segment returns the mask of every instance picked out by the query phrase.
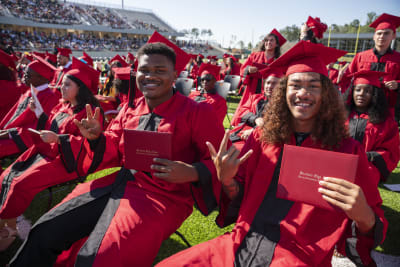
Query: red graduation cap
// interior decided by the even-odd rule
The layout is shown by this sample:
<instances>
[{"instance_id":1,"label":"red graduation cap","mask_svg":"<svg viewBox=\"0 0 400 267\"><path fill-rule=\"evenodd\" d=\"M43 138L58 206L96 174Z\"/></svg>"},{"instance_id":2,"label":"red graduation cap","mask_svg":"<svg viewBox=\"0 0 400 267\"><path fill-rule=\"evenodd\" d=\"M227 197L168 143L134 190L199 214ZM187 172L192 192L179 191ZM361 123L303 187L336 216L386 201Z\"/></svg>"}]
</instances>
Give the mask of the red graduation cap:
<instances>
[{"instance_id":1,"label":"red graduation cap","mask_svg":"<svg viewBox=\"0 0 400 267\"><path fill-rule=\"evenodd\" d=\"M224 53L223 56L223 58L227 58L231 56L230 55L226 53Z\"/></svg>"},{"instance_id":2,"label":"red graduation cap","mask_svg":"<svg viewBox=\"0 0 400 267\"><path fill-rule=\"evenodd\" d=\"M93 67L93 60L87 53L83 51L83 56L82 56L78 59L83 60L87 63L85 64L87 64L92 67Z\"/></svg>"},{"instance_id":3,"label":"red graduation cap","mask_svg":"<svg viewBox=\"0 0 400 267\"><path fill-rule=\"evenodd\" d=\"M127 58L132 61L136 60L135 59L135 57L132 53L128 52L127 54Z\"/></svg>"},{"instance_id":4,"label":"red graduation cap","mask_svg":"<svg viewBox=\"0 0 400 267\"><path fill-rule=\"evenodd\" d=\"M71 49L67 48L57 48L58 54L60 54L61 55L69 58L69 55L73 53L72 52Z\"/></svg>"},{"instance_id":5,"label":"red graduation cap","mask_svg":"<svg viewBox=\"0 0 400 267\"><path fill-rule=\"evenodd\" d=\"M218 61L218 57L214 55L215 56L211 56L211 59Z\"/></svg>"},{"instance_id":6,"label":"red graduation cap","mask_svg":"<svg viewBox=\"0 0 400 267\"><path fill-rule=\"evenodd\" d=\"M127 63L126 62L119 54L116 54L113 58L109 60L109 64L111 65L114 61L117 61L121 63L122 67L126 67L130 65Z\"/></svg>"},{"instance_id":7,"label":"red graduation cap","mask_svg":"<svg viewBox=\"0 0 400 267\"><path fill-rule=\"evenodd\" d=\"M27 65L27 67L28 67L37 73L45 78L49 81L50 81L53 79L54 73L55 73L57 69L52 65L48 62L39 56L35 55L33 55L34 59L32 62Z\"/></svg>"},{"instance_id":8,"label":"red graduation cap","mask_svg":"<svg viewBox=\"0 0 400 267\"><path fill-rule=\"evenodd\" d=\"M119 67L113 68L114 72L114 76L116 79L123 80L128 80L130 79L131 67L129 66L127 67Z\"/></svg>"},{"instance_id":9,"label":"red graduation cap","mask_svg":"<svg viewBox=\"0 0 400 267\"><path fill-rule=\"evenodd\" d=\"M44 57L46 61L51 61L53 63L57 63L57 56L46 51L45 57Z\"/></svg>"},{"instance_id":10,"label":"red graduation cap","mask_svg":"<svg viewBox=\"0 0 400 267\"><path fill-rule=\"evenodd\" d=\"M201 53L197 55L202 59L204 59L204 54L203 56Z\"/></svg>"},{"instance_id":11,"label":"red graduation cap","mask_svg":"<svg viewBox=\"0 0 400 267\"><path fill-rule=\"evenodd\" d=\"M396 27L397 29L400 25L400 17L391 15L386 13L381 14L376 20L369 25L369 27L375 28L376 30L389 29L393 30L393 32L396 32Z\"/></svg>"},{"instance_id":12,"label":"red graduation cap","mask_svg":"<svg viewBox=\"0 0 400 267\"><path fill-rule=\"evenodd\" d=\"M15 63L12 57L6 53L1 49L0 50L0 63L5 66L15 71L16 69Z\"/></svg>"},{"instance_id":13,"label":"red graduation cap","mask_svg":"<svg viewBox=\"0 0 400 267\"><path fill-rule=\"evenodd\" d=\"M221 67L220 66L207 63L202 63L199 69L199 71L200 77L206 74L210 74L217 80L219 80L219 75Z\"/></svg>"},{"instance_id":14,"label":"red graduation cap","mask_svg":"<svg viewBox=\"0 0 400 267\"><path fill-rule=\"evenodd\" d=\"M100 72L99 72L85 63L78 59L74 57L72 59L71 70L70 70L65 74L73 76L78 79L85 84L88 89L94 94L97 94L99 81Z\"/></svg>"},{"instance_id":15,"label":"red graduation cap","mask_svg":"<svg viewBox=\"0 0 400 267\"><path fill-rule=\"evenodd\" d=\"M46 55L45 53L42 53L34 51L33 50L32 54L40 57L44 59L45 59Z\"/></svg>"},{"instance_id":16,"label":"red graduation cap","mask_svg":"<svg viewBox=\"0 0 400 267\"><path fill-rule=\"evenodd\" d=\"M34 60L33 56L29 53L28 52L24 52L24 57L30 61L33 61Z\"/></svg>"},{"instance_id":17,"label":"red graduation cap","mask_svg":"<svg viewBox=\"0 0 400 267\"><path fill-rule=\"evenodd\" d=\"M176 60L175 69L177 73L178 76L180 73L185 67L189 61L190 60L190 56L184 51L176 45L160 34L156 31L155 31L149 39L147 43L151 43L160 42L165 44L174 50L176 55Z\"/></svg>"},{"instance_id":18,"label":"red graduation cap","mask_svg":"<svg viewBox=\"0 0 400 267\"><path fill-rule=\"evenodd\" d=\"M210 56L209 54L206 58L209 60L212 58L211 54Z\"/></svg>"},{"instance_id":19,"label":"red graduation cap","mask_svg":"<svg viewBox=\"0 0 400 267\"><path fill-rule=\"evenodd\" d=\"M381 87L381 83L380 78L388 74L389 73L376 71L366 70L362 70L348 75L349 78L354 77L353 83L354 85L363 84L367 84L375 86L380 88Z\"/></svg>"},{"instance_id":20,"label":"red graduation cap","mask_svg":"<svg viewBox=\"0 0 400 267\"><path fill-rule=\"evenodd\" d=\"M327 30L327 25L321 22L319 17L311 18L313 17L309 16L307 21L306 24L314 33L317 38L320 39L323 37L323 33Z\"/></svg>"},{"instance_id":21,"label":"red graduation cap","mask_svg":"<svg viewBox=\"0 0 400 267\"><path fill-rule=\"evenodd\" d=\"M271 34L273 34L277 36L279 44L279 46L281 46L285 43L286 43L287 40L274 28L270 33Z\"/></svg>"},{"instance_id":22,"label":"red graduation cap","mask_svg":"<svg viewBox=\"0 0 400 267\"><path fill-rule=\"evenodd\" d=\"M263 79L265 79L269 77L269 76L273 76L279 78L283 77L284 76L284 72L282 67L276 67L269 65L268 67L261 70L260 73L261 74Z\"/></svg>"},{"instance_id":23,"label":"red graduation cap","mask_svg":"<svg viewBox=\"0 0 400 267\"><path fill-rule=\"evenodd\" d=\"M315 44L310 42L304 41L300 41L283 55L270 64L270 67L282 67L286 75L287 76L293 73L314 72L322 74L328 77L327 67L325 66L332 62L336 62L338 58L339 58L347 53L346 51L335 49L336 48L327 47L321 44Z\"/></svg>"}]
</instances>

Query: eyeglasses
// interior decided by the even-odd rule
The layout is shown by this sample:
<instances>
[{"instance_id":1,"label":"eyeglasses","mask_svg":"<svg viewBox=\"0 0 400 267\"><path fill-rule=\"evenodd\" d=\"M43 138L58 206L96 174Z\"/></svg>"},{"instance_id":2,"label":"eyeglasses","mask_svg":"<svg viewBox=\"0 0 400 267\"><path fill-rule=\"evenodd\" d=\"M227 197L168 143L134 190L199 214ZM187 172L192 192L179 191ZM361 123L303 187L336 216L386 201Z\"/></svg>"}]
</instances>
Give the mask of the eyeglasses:
<instances>
[{"instance_id":1,"label":"eyeglasses","mask_svg":"<svg viewBox=\"0 0 400 267\"><path fill-rule=\"evenodd\" d=\"M205 77L200 79L202 80L200 81L208 81L208 82L212 80L210 77Z\"/></svg>"}]
</instances>

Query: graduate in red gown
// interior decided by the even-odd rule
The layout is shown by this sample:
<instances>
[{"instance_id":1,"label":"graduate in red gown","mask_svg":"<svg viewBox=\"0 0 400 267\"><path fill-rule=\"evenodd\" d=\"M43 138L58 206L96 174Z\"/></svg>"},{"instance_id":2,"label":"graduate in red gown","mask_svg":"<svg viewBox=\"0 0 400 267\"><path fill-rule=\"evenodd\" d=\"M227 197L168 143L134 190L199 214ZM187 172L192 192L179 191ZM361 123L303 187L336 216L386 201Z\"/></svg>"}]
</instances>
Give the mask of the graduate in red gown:
<instances>
[{"instance_id":1,"label":"graduate in red gown","mask_svg":"<svg viewBox=\"0 0 400 267\"><path fill-rule=\"evenodd\" d=\"M397 124L389 112L389 108L379 79L387 73L364 70L351 74L354 78L353 85L344 96L348 106L349 114L347 121L351 136L362 144L368 157L368 159L380 172L381 181L386 181L392 171L396 168L400 158L400 140Z\"/></svg>"},{"instance_id":2,"label":"graduate in red gown","mask_svg":"<svg viewBox=\"0 0 400 267\"><path fill-rule=\"evenodd\" d=\"M27 149L27 147L22 140L16 127L25 128L36 128L38 121L38 119L34 112L29 109L29 102L31 98L31 90L27 90L19 99L12 108L6 115L0 123L0 159L7 156L23 152ZM33 86L38 99L45 113L49 114L53 107L58 104L59 99L48 86L48 81L52 78L55 68L49 63L40 57L36 57L36 60L30 63L25 70L23 81L27 86Z\"/></svg>"},{"instance_id":3,"label":"graduate in red gown","mask_svg":"<svg viewBox=\"0 0 400 267\"><path fill-rule=\"evenodd\" d=\"M30 139L30 148L17 158L18 159L3 172L0 177L1 190L0 209L0 225L15 225L16 218L21 215L30 204L35 195L46 188L78 178L84 179L87 174L95 170L96 166L90 166L90 170L86 171L81 168L77 168L78 162L83 160L71 146L69 140L70 136L80 137L80 131L74 122L75 119L82 120L86 115L85 106L88 104L94 108L100 105L92 94L97 92L97 86L100 73L74 57L71 70L64 75L61 88L62 100L48 115L44 112L40 114L36 133L32 133L24 129L18 129L21 137L24 141ZM31 110L35 109L34 103L30 102Z\"/></svg>"},{"instance_id":4,"label":"graduate in red gown","mask_svg":"<svg viewBox=\"0 0 400 267\"><path fill-rule=\"evenodd\" d=\"M227 107L226 100L221 96L217 93L215 86L216 81L219 80L219 74L220 68L219 66L206 63L203 63L200 67L199 71L201 79L201 89L198 91L192 91L188 97L198 102L203 102L209 104L213 108L214 112L214 117L218 123L222 125L227 112Z\"/></svg>"},{"instance_id":5,"label":"graduate in red gown","mask_svg":"<svg viewBox=\"0 0 400 267\"><path fill-rule=\"evenodd\" d=\"M21 87L17 83L17 79L16 66L14 61L11 56L6 53L0 49L0 86L1 94L0 92L1 97L0 102L0 122L18 100L21 95Z\"/></svg>"},{"instance_id":6,"label":"graduate in red gown","mask_svg":"<svg viewBox=\"0 0 400 267\"><path fill-rule=\"evenodd\" d=\"M178 72L183 69L187 62L178 70L175 66L175 54L172 49L161 43L150 43L142 47L138 52L138 68L135 82L144 95L134 103L125 106L104 133L98 121L99 109L94 112L88 107L88 118L77 122L85 138L85 153L103 156L102 166L124 166L125 158L123 129L133 129L172 133L172 160L162 159L155 159L150 172L131 170L122 167L120 171L96 180L78 185L62 203L44 215L32 229L25 243L10 264L11 267L29 265L52 266L61 252L66 250L58 257L57 266L151 266L162 242L172 234L191 213L194 202L205 214L212 210L217 202L213 195L222 190L216 178L216 173L205 142L207 139L216 146L221 141L224 127L209 119L212 115L212 109L204 103L197 103L173 90L173 84Z\"/></svg>"},{"instance_id":7,"label":"graduate in red gown","mask_svg":"<svg viewBox=\"0 0 400 267\"><path fill-rule=\"evenodd\" d=\"M243 79L243 84L241 90L243 95L238 105L238 111L242 105L248 105L247 102L252 94L260 94L262 91L262 79L260 71L265 68L280 56L280 48L287 40L274 28L263 40L260 45L257 52L253 52L246 60L242 65L240 70L240 74ZM233 116L232 120L236 120L237 115L238 117L237 111Z\"/></svg>"},{"instance_id":8,"label":"graduate in red gown","mask_svg":"<svg viewBox=\"0 0 400 267\"><path fill-rule=\"evenodd\" d=\"M241 153L232 146L227 150L227 133L217 153L213 146L208 145L222 184L220 216L216 220L222 225L237 221L231 232L183 251L161 262L156 266L330 266L335 245L338 244L339 251L346 249L346 255L359 266L374 266L370 254L371 250L383 241L387 226L381 207L382 202L377 186L379 178L377 171L369 164L364 151L359 143L348 137L345 121L345 111L344 106L331 82L327 77L326 64L345 54L341 51L307 42L301 41L275 62L287 68L283 84L273 95L271 105L265 114L263 127L254 131L248 140ZM340 178L324 177L319 183L319 192L324 200L337 207L340 211L331 211L297 201L291 201L277 198L276 195L283 144L287 144L359 155L355 184Z\"/></svg>"},{"instance_id":9,"label":"graduate in red gown","mask_svg":"<svg viewBox=\"0 0 400 267\"><path fill-rule=\"evenodd\" d=\"M348 89L351 80L345 78L350 74L363 70L368 70L385 72L389 74L383 77L384 86L383 88L389 104L389 106L395 114L397 121L400 117L400 103L397 96L398 95L400 78L400 53L392 50L390 46L392 41L396 36L396 28L400 26L400 17L391 15L384 13L368 26L375 28L375 32L373 38L375 44L374 48L361 52L357 53L348 67L348 69L339 74L339 81L342 87Z\"/></svg>"},{"instance_id":10,"label":"graduate in red gown","mask_svg":"<svg viewBox=\"0 0 400 267\"><path fill-rule=\"evenodd\" d=\"M68 72L71 68L72 63L70 59L70 56L72 53L71 49L67 48L57 48L57 71L55 72L53 77L50 83L50 87L53 88L53 92L59 96L61 98L61 94L60 89L64 74Z\"/></svg>"},{"instance_id":11,"label":"graduate in red gown","mask_svg":"<svg viewBox=\"0 0 400 267\"><path fill-rule=\"evenodd\" d=\"M221 71L221 77L222 81L224 79L226 75L240 75L240 71L241 65L235 57L231 55L226 54L225 53L223 58L224 60L223 64L225 64L225 68Z\"/></svg>"},{"instance_id":12,"label":"graduate in red gown","mask_svg":"<svg viewBox=\"0 0 400 267\"><path fill-rule=\"evenodd\" d=\"M268 103L272 96L273 90L279 86L280 79L283 75L282 69L280 68L269 67L262 72L262 76L264 77L264 92L261 94L253 94L248 102L249 106L242 106L240 111L239 116L240 121L231 122L232 125L238 125L230 131L230 139L239 151L240 150L252 132L255 127L261 127L263 124L263 116Z\"/></svg>"}]
</instances>

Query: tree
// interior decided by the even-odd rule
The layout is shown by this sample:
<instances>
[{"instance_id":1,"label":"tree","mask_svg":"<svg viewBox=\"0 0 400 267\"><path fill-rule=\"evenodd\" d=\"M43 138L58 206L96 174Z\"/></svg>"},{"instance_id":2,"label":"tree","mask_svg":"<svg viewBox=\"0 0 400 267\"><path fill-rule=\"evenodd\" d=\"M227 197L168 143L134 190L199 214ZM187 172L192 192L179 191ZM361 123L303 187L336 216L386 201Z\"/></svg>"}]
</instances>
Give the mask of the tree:
<instances>
[{"instance_id":1,"label":"tree","mask_svg":"<svg viewBox=\"0 0 400 267\"><path fill-rule=\"evenodd\" d=\"M371 12L367 13L367 20L366 25L370 25L377 17L377 14L374 12Z\"/></svg>"},{"instance_id":2,"label":"tree","mask_svg":"<svg viewBox=\"0 0 400 267\"><path fill-rule=\"evenodd\" d=\"M213 34L212 30L210 29L208 29L208 34L210 38Z\"/></svg>"},{"instance_id":3,"label":"tree","mask_svg":"<svg viewBox=\"0 0 400 267\"><path fill-rule=\"evenodd\" d=\"M251 42L249 42L247 46L248 50L252 50L253 48L253 46Z\"/></svg>"},{"instance_id":4,"label":"tree","mask_svg":"<svg viewBox=\"0 0 400 267\"><path fill-rule=\"evenodd\" d=\"M245 46L244 42L241 40L237 43L241 50L243 50Z\"/></svg>"},{"instance_id":5,"label":"tree","mask_svg":"<svg viewBox=\"0 0 400 267\"><path fill-rule=\"evenodd\" d=\"M199 34L199 29L197 28L192 28L191 30L191 34L196 40L198 38Z\"/></svg>"},{"instance_id":6,"label":"tree","mask_svg":"<svg viewBox=\"0 0 400 267\"><path fill-rule=\"evenodd\" d=\"M206 29L202 29L201 32L202 33L199 35L204 36L208 35L208 30Z\"/></svg>"},{"instance_id":7,"label":"tree","mask_svg":"<svg viewBox=\"0 0 400 267\"><path fill-rule=\"evenodd\" d=\"M288 26L283 29L279 30L280 33L289 41L296 41L299 39L300 33L300 28L295 25L291 25L293 26Z\"/></svg>"}]
</instances>

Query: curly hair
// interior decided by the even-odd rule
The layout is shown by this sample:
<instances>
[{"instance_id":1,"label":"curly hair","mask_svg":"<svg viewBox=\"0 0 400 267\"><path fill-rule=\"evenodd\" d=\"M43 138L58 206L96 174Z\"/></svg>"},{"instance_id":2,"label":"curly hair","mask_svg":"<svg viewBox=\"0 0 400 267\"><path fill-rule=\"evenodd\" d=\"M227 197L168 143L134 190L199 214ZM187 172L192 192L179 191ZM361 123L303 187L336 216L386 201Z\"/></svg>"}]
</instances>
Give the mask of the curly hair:
<instances>
[{"instance_id":1,"label":"curly hair","mask_svg":"<svg viewBox=\"0 0 400 267\"><path fill-rule=\"evenodd\" d=\"M279 40L278 36L274 34L270 33L271 34L266 35L264 39L258 44L257 50L258 52L263 51L265 51L265 43L268 37L273 36L275 38L277 46L275 47L274 52L274 58L278 58L281 54Z\"/></svg>"},{"instance_id":2,"label":"curly hair","mask_svg":"<svg viewBox=\"0 0 400 267\"><path fill-rule=\"evenodd\" d=\"M371 86L373 87L373 91L370 103L367 112L368 116L368 120L373 124L377 124L381 123L386 120L389 115L389 108L388 104L387 99L382 89L375 86ZM354 96L353 98L354 89L354 85L351 85L350 90L347 90L343 96L343 99L346 103L346 108L349 114L352 111L356 110L356 106L354 102Z\"/></svg>"},{"instance_id":3,"label":"curly hair","mask_svg":"<svg viewBox=\"0 0 400 267\"><path fill-rule=\"evenodd\" d=\"M321 106L316 118L311 134L311 138L316 142L320 142L325 147L332 148L339 145L343 139L349 137L348 130L345 125L346 115L344 104L337 91L334 87L330 79L323 75L320 75L322 88L321 99ZM287 104L286 97L287 83L288 79L286 77L281 80L279 87L273 93L271 100L265 108L264 119L264 124L262 127L262 140L267 143L281 145L290 142L291 135L295 132L293 122L293 117Z\"/></svg>"}]
</instances>

